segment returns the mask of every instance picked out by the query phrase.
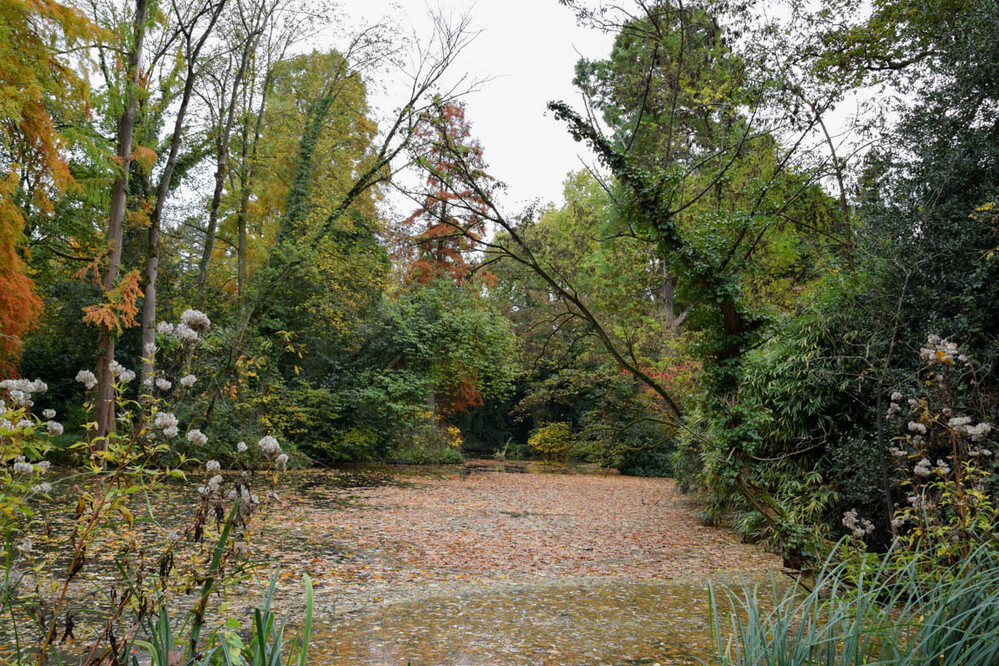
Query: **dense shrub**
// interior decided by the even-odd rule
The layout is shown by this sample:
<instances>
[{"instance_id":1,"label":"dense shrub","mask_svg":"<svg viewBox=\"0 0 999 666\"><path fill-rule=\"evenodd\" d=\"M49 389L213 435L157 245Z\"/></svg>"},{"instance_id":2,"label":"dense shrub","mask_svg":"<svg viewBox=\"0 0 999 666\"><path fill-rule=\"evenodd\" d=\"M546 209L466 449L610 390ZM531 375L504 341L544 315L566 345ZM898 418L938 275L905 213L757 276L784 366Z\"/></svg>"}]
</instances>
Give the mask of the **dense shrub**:
<instances>
[{"instance_id":1,"label":"dense shrub","mask_svg":"<svg viewBox=\"0 0 999 666\"><path fill-rule=\"evenodd\" d=\"M559 462L567 462L572 455L576 446L576 439L572 432L570 424L563 422L556 422L542 425L533 432L528 440L528 445L532 451L546 461Z\"/></svg>"}]
</instances>

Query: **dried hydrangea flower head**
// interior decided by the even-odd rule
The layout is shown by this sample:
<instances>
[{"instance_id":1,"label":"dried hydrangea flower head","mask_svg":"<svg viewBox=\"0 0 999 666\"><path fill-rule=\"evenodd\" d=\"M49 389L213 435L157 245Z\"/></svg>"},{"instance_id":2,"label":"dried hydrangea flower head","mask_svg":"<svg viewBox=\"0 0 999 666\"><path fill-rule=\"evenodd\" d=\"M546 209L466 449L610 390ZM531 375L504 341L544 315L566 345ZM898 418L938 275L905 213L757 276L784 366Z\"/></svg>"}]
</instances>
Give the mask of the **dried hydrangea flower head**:
<instances>
[{"instance_id":1,"label":"dried hydrangea flower head","mask_svg":"<svg viewBox=\"0 0 999 666\"><path fill-rule=\"evenodd\" d=\"M970 365L968 358L959 352L958 346L954 343L935 335L931 334L927 339L926 346L920 349L920 358L930 364L937 364L949 366L953 366L956 362L961 364Z\"/></svg>"},{"instance_id":2,"label":"dried hydrangea flower head","mask_svg":"<svg viewBox=\"0 0 999 666\"><path fill-rule=\"evenodd\" d=\"M281 453L281 448L276 438L269 435L259 439L258 445L263 453L268 455L275 456Z\"/></svg>"},{"instance_id":3,"label":"dried hydrangea flower head","mask_svg":"<svg viewBox=\"0 0 999 666\"><path fill-rule=\"evenodd\" d=\"M195 343L199 341L200 337L198 332L182 323L176 326L174 334L180 341L184 342Z\"/></svg>"},{"instance_id":4,"label":"dried hydrangea flower head","mask_svg":"<svg viewBox=\"0 0 999 666\"><path fill-rule=\"evenodd\" d=\"M860 539L874 532L875 527L867 518L859 518L856 510L852 509L845 513L841 523L851 531L853 538Z\"/></svg>"},{"instance_id":5,"label":"dried hydrangea flower head","mask_svg":"<svg viewBox=\"0 0 999 666\"><path fill-rule=\"evenodd\" d=\"M199 310L192 309L188 309L181 315L181 324L191 329L200 335L207 333L210 328L211 323L207 315Z\"/></svg>"}]
</instances>

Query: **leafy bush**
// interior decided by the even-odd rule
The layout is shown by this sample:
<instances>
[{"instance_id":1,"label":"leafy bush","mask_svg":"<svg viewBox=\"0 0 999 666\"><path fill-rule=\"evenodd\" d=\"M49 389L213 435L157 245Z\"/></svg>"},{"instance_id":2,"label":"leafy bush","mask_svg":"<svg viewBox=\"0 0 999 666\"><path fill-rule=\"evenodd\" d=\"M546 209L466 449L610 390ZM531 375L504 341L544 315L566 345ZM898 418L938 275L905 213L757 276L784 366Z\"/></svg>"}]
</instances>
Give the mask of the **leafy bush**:
<instances>
[{"instance_id":1,"label":"leafy bush","mask_svg":"<svg viewBox=\"0 0 999 666\"><path fill-rule=\"evenodd\" d=\"M528 446L544 460L554 462L568 462L576 446L576 440L568 423L564 422L555 422L543 425L534 431L528 439Z\"/></svg>"},{"instance_id":2,"label":"leafy bush","mask_svg":"<svg viewBox=\"0 0 999 666\"><path fill-rule=\"evenodd\" d=\"M983 420L981 410L986 403L979 391L978 369L974 361L961 351L955 343L931 334L920 354L926 365L921 389L907 396L899 390L892 394L887 416L899 433L890 449L896 471L901 477L899 487L906 495L906 501L897 503L892 528L910 549L923 548L933 551L937 566L952 566L980 543L999 553L999 539L994 530L999 513L996 498L989 490L995 456L991 422Z\"/></svg>"}]
</instances>

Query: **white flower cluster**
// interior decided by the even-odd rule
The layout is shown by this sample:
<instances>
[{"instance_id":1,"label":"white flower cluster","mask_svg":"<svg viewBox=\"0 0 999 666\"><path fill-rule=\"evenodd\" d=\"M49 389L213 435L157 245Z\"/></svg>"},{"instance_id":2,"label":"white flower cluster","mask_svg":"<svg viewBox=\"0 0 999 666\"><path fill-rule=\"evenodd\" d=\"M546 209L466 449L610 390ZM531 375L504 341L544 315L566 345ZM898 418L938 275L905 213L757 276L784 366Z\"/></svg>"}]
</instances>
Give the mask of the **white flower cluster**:
<instances>
[{"instance_id":1,"label":"white flower cluster","mask_svg":"<svg viewBox=\"0 0 999 666\"><path fill-rule=\"evenodd\" d=\"M154 419L154 426L162 431L163 435L168 438L176 437L178 433L178 419L174 414L167 412L158 412Z\"/></svg>"},{"instance_id":2,"label":"white flower cluster","mask_svg":"<svg viewBox=\"0 0 999 666\"><path fill-rule=\"evenodd\" d=\"M936 466L935 471L942 476L948 475L951 471L951 469L947 462L942 459L938 459Z\"/></svg>"},{"instance_id":3,"label":"white flower cluster","mask_svg":"<svg viewBox=\"0 0 999 666\"><path fill-rule=\"evenodd\" d=\"M109 365L109 368L116 381L122 383L129 383L134 380L136 376L135 372L126 368L115 360L112 360Z\"/></svg>"},{"instance_id":4,"label":"white flower cluster","mask_svg":"<svg viewBox=\"0 0 999 666\"><path fill-rule=\"evenodd\" d=\"M180 384L185 388L189 388L193 386L197 380L196 376L192 374L188 374L180 379Z\"/></svg>"},{"instance_id":5,"label":"white flower cluster","mask_svg":"<svg viewBox=\"0 0 999 666\"><path fill-rule=\"evenodd\" d=\"M155 381L156 387L164 391L169 391L172 387L172 383L164 377L158 377Z\"/></svg>"},{"instance_id":6,"label":"white flower cluster","mask_svg":"<svg viewBox=\"0 0 999 666\"><path fill-rule=\"evenodd\" d=\"M26 462L24 456L16 456L12 471L16 474L32 474L34 471L34 466L30 463Z\"/></svg>"},{"instance_id":7,"label":"white flower cluster","mask_svg":"<svg viewBox=\"0 0 999 666\"><path fill-rule=\"evenodd\" d=\"M43 418L50 420L54 419L57 414L56 410L50 409L46 409L42 411Z\"/></svg>"},{"instance_id":8,"label":"white flower cluster","mask_svg":"<svg viewBox=\"0 0 999 666\"><path fill-rule=\"evenodd\" d=\"M920 435L924 435L927 433L927 429L925 425L918 422L914 422L910 421L908 424L908 428L910 432L916 433Z\"/></svg>"},{"instance_id":9,"label":"white flower cluster","mask_svg":"<svg viewBox=\"0 0 999 666\"><path fill-rule=\"evenodd\" d=\"M182 314L180 323L175 325L165 321L158 322L157 331L162 336L172 336L185 343L197 343L205 333L209 331L211 324L209 317L203 312L189 308Z\"/></svg>"},{"instance_id":10,"label":"white flower cluster","mask_svg":"<svg viewBox=\"0 0 999 666\"><path fill-rule=\"evenodd\" d=\"M87 390L92 389L98 384L97 379L93 372L89 370L80 370L75 377L76 380L84 385Z\"/></svg>"},{"instance_id":11,"label":"white flower cluster","mask_svg":"<svg viewBox=\"0 0 999 666\"><path fill-rule=\"evenodd\" d=\"M154 342L150 342L143 345L143 352L146 359L152 359L157 351L157 347Z\"/></svg>"},{"instance_id":12,"label":"white flower cluster","mask_svg":"<svg viewBox=\"0 0 999 666\"><path fill-rule=\"evenodd\" d=\"M219 462L215 460L210 460L206 462L206 470L209 474L216 473L220 471L221 467Z\"/></svg>"},{"instance_id":13,"label":"white flower cluster","mask_svg":"<svg viewBox=\"0 0 999 666\"><path fill-rule=\"evenodd\" d=\"M47 429L50 435L54 436L58 436L63 434L64 430L63 425L53 420L49 420L46 424Z\"/></svg>"},{"instance_id":14,"label":"white flower cluster","mask_svg":"<svg viewBox=\"0 0 999 666\"><path fill-rule=\"evenodd\" d=\"M207 333L210 328L211 323L207 315L200 311L192 309L188 309L181 315L181 323L199 334Z\"/></svg>"},{"instance_id":15,"label":"white flower cluster","mask_svg":"<svg viewBox=\"0 0 999 666\"><path fill-rule=\"evenodd\" d=\"M963 364L968 364L968 360L966 356L960 353L956 344L951 342L936 335L932 334L928 336L926 346L920 349L920 357L929 364L938 364L950 366L954 365L955 360Z\"/></svg>"},{"instance_id":16,"label":"white flower cluster","mask_svg":"<svg viewBox=\"0 0 999 666\"><path fill-rule=\"evenodd\" d=\"M992 429L990 424L986 422L982 422L977 425L971 425L973 420L971 417L956 417L948 420L948 425L955 433L964 434L970 437L973 442L978 442L989 435Z\"/></svg>"},{"instance_id":17,"label":"white flower cluster","mask_svg":"<svg viewBox=\"0 0 999 666\"><path fill-rule=\"evenodd\" d=\"M267 455L275 456L281 453L281 448L277 439L269 435L259 439L258 445L263 453Z\"/></svg>"},{"instance_id":18,"label":"white flower cluster","mask_svg":"<svg viewBox=\"0 0 999 666\"><path fill-rule=\"evenodd\" d=\"M38 494L49 494L52 489L52 485L46 481L41 483L33 486L32 491Z\"/></svg>"},{"instance_id":19,"label":"white flower cluster","mask_svg":"<svg viewBox=\"0 0 999 666\"><path fill-rule=\"evenodd\" d=\"M268 435L259 440L258 445L264 454L275 458L275 469L281 471L286 470L289 459L288 455L282 452L279 442L272 436Z\"/></svg>"},{"instance_id":20,"label":"white flower cluster","mask_svg":"<svg viewBox=\"0 0 999 666\"><path fill-rule=\"evenodd\" d=\"M208 440L207 436L198 429L191 429L187 434L187 438L190 443L198 446L202 446L206 444Z\"/></svg>"},{"instance_id":21,"label":"white flower cluster","mask_svg":"<svg viewBox=\"0 0 999 666\"><path fill-rule=\"evenodd\" d=\"M197 343L200 339L198 333L189 327L182 323L175 326L174 335L182 342Z\"/></svg>"},{"instance_id":22,"label":"white flower cluster","mask_svg":"<svg viewBox=\"0 0 999 666\"><path fill-rule=\"evenodd\" d=\"M860 539L874 532L875 526L867 518L859 518L856 510L852 509L845 513L841 523L851 531L853 538Z\"/></svg>"},{"instance_id":23,"label":"white flower cluster","mask_svg":"<svg viewBox=\"0 0 999 666\"><path fill-rule=\"evenodd\" d=\"M900 392L896 391L890 395L890 405L886 417L890 419L896 416L901 410L900 404L904 397Z\"/></svg>"},{"instance_id":24,"label":"white flower cluster","mask_svg":"<svg viewBox=\"0 0 999 666\"><path fill-rule=\"evenodd\" d=\"M916 465L913 471L916 476L924 478L930 476L932 472L932 466L929 460L925 458L921 458L919 462Z\"/></svg>"},{"instance_id":25,"label":"white flower cluster","mask_svg":"<svg viewBox=\"0 0 999 666\"><path fill-rule=\"evenodd\" d=\"M248 449L248 447L246 443L242 441L241 441L237 443L236 447L237 453L245 453Z\"/></svg>"},{"instance_id":26,"label":"white flower cluster","mask_svg":"<svg viewBox=\"0 0 999 666\"><path fill-rule=\"evenodd\" d=\"M893 446L888 449L890 454L895 458L902 459L906 458L908 456L908 452L903 449Z\"/></svg>"},{"instance_id":27,"label":"white flower cluster","mask_svg":"<svg viewBox=\"0 0 999 666\"><path fill-rule=\"evenodd\" d=\"M7 379L0 382L0 389L6 390L10 398L16 406L26 407L30 407L34 405L32 398L34 393L43 393L47 391L47 385L40 380L12 379Z\"/></svg>"}]
</instances>

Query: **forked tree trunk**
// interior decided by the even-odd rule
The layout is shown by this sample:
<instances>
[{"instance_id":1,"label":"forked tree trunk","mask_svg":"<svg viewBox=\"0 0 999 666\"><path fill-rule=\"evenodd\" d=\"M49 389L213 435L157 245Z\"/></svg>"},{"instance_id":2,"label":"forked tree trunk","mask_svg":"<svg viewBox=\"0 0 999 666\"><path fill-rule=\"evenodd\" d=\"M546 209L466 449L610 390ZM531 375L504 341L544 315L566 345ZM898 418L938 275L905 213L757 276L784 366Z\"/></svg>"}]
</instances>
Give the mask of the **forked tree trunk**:
<instances>
[{"instance_id":1,"label":"forked tree trunk","mask_svg":"<svg viewBox=\"0 0 999 666\"><path fill-rule=\"evenodd\" d=\"M150 222L147 239L144 297L142 313L142 343L143 349L142 378L151 380L154 370L153 356L144 350L155 343L155 334L157 299L156 284L158 276L159 248L159 238L163 209L170 190L170 184L176 165L183 132L183 124L193 91L197 73L197 60L220 15L227 0L220 0L213 11L210 22L204 33L187 55L187 75L175 123L167 161L158 187L154 209Z\"/></svg>"}]
</instances>

